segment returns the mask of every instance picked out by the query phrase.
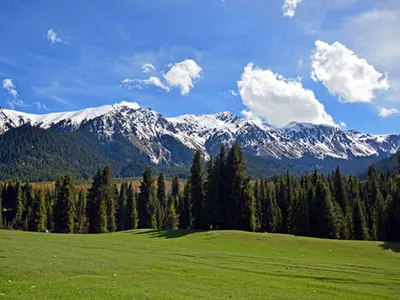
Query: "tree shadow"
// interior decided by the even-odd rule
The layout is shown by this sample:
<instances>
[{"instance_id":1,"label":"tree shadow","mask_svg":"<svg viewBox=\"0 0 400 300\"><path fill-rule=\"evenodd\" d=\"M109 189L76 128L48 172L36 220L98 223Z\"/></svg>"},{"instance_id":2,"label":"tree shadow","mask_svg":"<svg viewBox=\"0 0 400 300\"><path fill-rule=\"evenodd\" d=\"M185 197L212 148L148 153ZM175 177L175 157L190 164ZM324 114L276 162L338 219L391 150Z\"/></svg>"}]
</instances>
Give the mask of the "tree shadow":
<instances>
[{"instance_id":1,"label":"tree shadow","mask_svg":"<svg viewBox=\"0 0 400 300\"><path fill-rule=\"evenodd\" d=\"M141 235L147 235L152 238L179 238L194 233L198 232L194 230L178 229L180 230L149 230L137 232L132 233L134 234Z\"/></svg>"},{"instance_id":2,"label":"tree shadow","mask_svg":"<svg viewBox=\"0 0 400 300\"><path fill-rule=\"evenodd\" d=\"M400 253L400 242L385 242L379 246L385 250L392 250L393 252Z\"/></svg>"}]
</instances>

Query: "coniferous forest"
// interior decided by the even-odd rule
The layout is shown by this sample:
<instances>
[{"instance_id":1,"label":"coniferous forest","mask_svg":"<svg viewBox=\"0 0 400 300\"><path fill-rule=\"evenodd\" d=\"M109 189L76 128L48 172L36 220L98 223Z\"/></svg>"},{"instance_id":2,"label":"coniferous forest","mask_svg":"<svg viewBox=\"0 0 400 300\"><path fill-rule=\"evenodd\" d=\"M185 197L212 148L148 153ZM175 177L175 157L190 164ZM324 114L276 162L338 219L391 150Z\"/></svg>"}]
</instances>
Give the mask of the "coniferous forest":
<instances>
[{"instance_id":1,"label":"coniferous forest","mask_svg":"<svg viewBox=\"0 0 400 300\"><path fill-rule=\"evenodd\" d=\"M194 155L189 177L182 190L177 176L173 178L171 188L167 192L165 178L161 172L156 179L150 166L145 168L139 190L126 182L118 185L114 184L109 166L97 171L88 189L76 184L70 175L61 176L56 182L54 188L34 188L31 183L10 182L1 184L0 223L2 228L20 230L63 233L103 233L142 228L166 229L223 230L239 230L260 232L283 233L323 238L355 240L377 240L400 241L400 173L378 173L370 166L366 180L361 180L353 176L344 176L339 169L328 175L320 175L317 171L301 176L291 176L288 172L269 181L263 180L252 180L246 173L244 154L240 148L235 144L229 149L222 145L219 155L212 157L205 162L199 150ZM400 155L397 160L400 166Z\"/></svg>"}]
</instances>

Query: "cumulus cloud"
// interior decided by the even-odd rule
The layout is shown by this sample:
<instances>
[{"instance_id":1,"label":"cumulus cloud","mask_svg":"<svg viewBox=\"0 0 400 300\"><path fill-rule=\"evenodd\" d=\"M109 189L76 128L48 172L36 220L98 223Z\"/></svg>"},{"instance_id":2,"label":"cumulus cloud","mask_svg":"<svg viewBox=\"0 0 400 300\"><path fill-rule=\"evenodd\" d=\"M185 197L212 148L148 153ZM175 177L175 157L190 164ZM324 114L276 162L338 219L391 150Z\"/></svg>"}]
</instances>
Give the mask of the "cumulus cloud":
<instances>
[{"instance_id":1,"label":"cumulus cloud","mask_svg":"<svg viewBox=\"0 0 400 300\"><path fill-rule=\"evenodd\" d=\"M182 95L187 95L194 86L195 80L201 78L202 69L194 60L188 59L181 62L175 64L171 66L170 70L163 76L167 83L171 87L176 87L180 88Z\"/></svg>"},{"instance_id":2,"label":"cumulus cloud","mask_svg":"<svg viewBox=\"0 0 400 300\"><path fill-rule=\"evenodd\" d=\"M393 108L391 109L387 109L383 107L380 109L379 116L385 118L395 115L400 115L400 110L398 109Z\"/></svg>"},{"instance_id":3,"label":"cumulus cloud","mask_svg":"<svg viewBox=\"0 0 400 300\"><path fill-rule=\"evenodd\" d=\"M147 64L142 65L141 70L142 68L143 73L147 74L150 73L155 72L156 70L155 66L149 63L145 63Z\"/></svg>"},{"instance_id":4,"label":"cumulus cloud","mask_svg":"<svg viewBox=\"0 0 400 300\"><path fill-rule=\"evenodd\" d=\"M53 29L49 29L47 33L46 38L49 40L51 44L60 43L66 42L59 37L59 33Z\"/></svg>"},{"instance_id":5,"label":"cumulus cloud","mask_svg":"<svg viewBox=\"0 0 400 300\"><path fill-rule=\"evenodd\" d=\"M251 62L245 68L240 81L238 81L238 88L243 104L247 107L249 112L243 113L249 115L250 111L252 116L264 118L270 123L280 126L285 125L293 121L302 122L308 122L318 124L326 124L335 126L333 119L325 110L324 106L315 97L313 91L305 89L299 79L291 80L286 80L283 76L274 73L270 70L264 70L254 66Z\"/></svg>"},{"instance_id":6,"label":"cumulus cloud","mask_svg":"<svg viewBox=\"0 0 400 300\"><path fill-rule=\"evenodd\" d=\"M290 18L295 16L297 5L301 3L303 1L301 0L285 0L285 1L282 8L283 16L288 17Z\"/></svg>"},{"instance_id":7,"label":"cumulus cloud","mask_svg":"<svg viewBox=\"0 0 400 300\"><path fill-rule=\"evenodd\" d=\"M387 91L390 87L388 77L380 73L364 59L357 57L355 53L337 41L331 45L320 41L315 42L316 49L312 57L312 79L315 81L321 81L326 87L332 95L338 95L341 102L370 102L375 99L378 93Z\"/></svg>"},{"instance_id":8,"label":"cumulus cloud","mask_svg":"<svg viewBox=\"0 0 400 300\"><path fill-rule=\"evenodd\" d=\"M341 121L339 123L339 127L342 129L346 129L347 126L345 122Z\"/></svg>"},{"instance_id":9,"label":"cumulus cloud","mask_svg":"<svg viewBox=\"0 0 400 300\"><path fill-rule=\"evenodd\" d=\"M18 97L18 93L14 84L11 78L7 78L2 81L2 87L8 91L11 96L15 99Z\"/></svg>"},{"instance_id":10,"label":"cumulus cloud","mask_svg":"<svg viewBox=\"0 0 400 300\"><path fill-rule=\"evenodd\" d=\"M153 76L150 77L150 78L142 80L143 79L124 79L122 82L122 86L127 89L143 89L149 86L154 86L162 89L168 92L170 90L168 86L167 86L162 82L161 82L160 78Z\"/></svg>"}]
</instances>

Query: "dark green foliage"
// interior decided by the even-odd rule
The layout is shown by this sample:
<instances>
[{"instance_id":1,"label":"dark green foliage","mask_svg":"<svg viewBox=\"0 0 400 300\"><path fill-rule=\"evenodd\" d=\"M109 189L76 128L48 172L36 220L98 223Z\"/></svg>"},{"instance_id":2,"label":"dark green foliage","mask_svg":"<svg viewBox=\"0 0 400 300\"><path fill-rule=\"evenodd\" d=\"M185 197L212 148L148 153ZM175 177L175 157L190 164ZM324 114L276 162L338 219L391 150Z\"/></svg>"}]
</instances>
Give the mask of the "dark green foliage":
<instances>
[{"instance_id":1,"label":"dark green foliage","mask_svg":"<svg viewBox=\"0 0 400 300\"><path fill-rule=\"evenodd\" d=\"M243 197L244 206L243 215L243 219L242 230L251 231L255 231L257 227L256 206L253 188L251 183L250 178L246 178L243 184L243 188L244 188L242 197Z\"/></svg>"},{"instance_id":2,"label":"dark green foliage","mask_svg":"<svg viewBox=\"0 0 400 300\"><path fill-rule=\"evenodd\" d=\"M154 185L154 181L152 175L152 170L150 166L147 166L143 174L143 179L140 186L139 200L138 205L139 217L139 221L138 228L157 228L157 219L155 205L155 200L157 199L156 194L156 189Z\"/></svg>"},{"instance_id":3,"label":"dark green foliage","mask_svg":"<svg viewBox=\"0 0 400 300\"><path fill-rule=\"evenodd\" d=\"M204 185L202 160L200 151L196 151L193 160L191 171L190 184L191 182L191 197L193 224L194 228L203 229L207 229L207 219L204 213L204 204L205 198Z\"/></svg>"},{"instance_id":4,"label":"dark green foliage","mask_svg":"<svg viewBox=\"0 0 400 300\"><path fill-rule=\"evenodd\" d=\"M179 181L177 176L174 176L172 180L172 182L171 193L172 197L177 198L179 195Z\"/></svg>"},{"instance_id":5,"label":"dark green foliage","mask_svg":"<svg viewBox=\"0 0 400 300\"><path fill-rule=\"evenodd\" d=\"M126 183L122 183L118 199L117 210L117 221L116 219L117 225L117 230L121 231L124 230L125 226L125 219L128 213L126 212L127 206L127 198L128 184ZM127 223L131 224L130 228L132 225L132 220L131 220ZM131 209L131 214L132 212L132 206Z\"/></svg>"},{"instance_id":6,"label":"dark green foliage","mask_svg":"<svg viewBox=\"0 0 400 300\"><path fill-rule=\"evenodd\" d=\"M112 179L111 170L110 166L106 166L102 173L102 178L100 191L101 193L101 199L106 203L107 217L107 230L110 232L114 232L116 229L116 221L115 217L116 213L116 202L115 198L114 188L112 184Z\"/></svg>"},{"instance_id":7,"label":"dark green foliage","mask_svg":"<svg viewBox=\"0 0 400 300\"><path fill-rule=\"evenodd\" d=\"M32 205L32 212L33 226L32 230L40 232L46 231L47 212L45 199L44 190L40 189L36 191Z\"/></svg>"},{"instance_id":8,"label":"dark green foliage","mask_svg":"<svg viewBox=\"0 0 400 300\"><path fill-rule=\"evenodd\" d=\"M87 201L86 196L84 190L80 190L78 195L77 208L77 227L76 231L79 233L86 233L87 231L87 222L86 213Z\"/></svg>"},{"instance_id":9,"label":"dark green foliage","mask_svg":"<svg viewBox=\"0 0 400 300\"><path fill-rule=\"evenodd\" d=\"M192 224L191 209L191 184L189 180L185 185L183 193L179 198L180 199L179 210L179 216L180 216L179 220L180 228L186 229L191 228Z\"/></svg>"},{"instance_id":10,"label":"dark green foliage","mask_svg":"<svg viewBox=\"0 0 400 300\"><path fill-rule=\"evenodd\" d=\"M55 221L55 232L64 233L73 233L75 228L76 210L74 191L75 188L72 177L70 175L66 175L58 180L56 190L56 198L54 211Z\"/></svg>"},{"instance_id":11,"label":"dark green foliage","mask_svg":"<svg viewBox=\"0 0 400 300\"><path fill-rule=\"evenodd\" d=\"M165 220L165 228L167 229L171 229L173 230L178 229L179 225L179 216L176 212L174 203L171 203L168 209Z\"/></svg>"},{"instance_id":12,"label":"dark green foliage","mask_svg":"<svg viewBox=\"0 0 400 300\"><path fill-rule=\"evenodd\" d=\"M136 198L136 194L132 186L132 184L130 184L128 189L127 190L127 195L125 212L126 212L124 220L125 220L124 229L127 230L136 229L138 225L139 218L138 217L137 205Z\"/></svg>"},{"instance_id":13,"label":"dark green foliage","mask_svg":"<svg viewBox=\"0 0 400 300\"><path fill-rule=\"evenodd\" d=\"M108 217L107 210L107 204L106 200L103 196L103 193L105 190L103 186L103 176L102 172L99 168L97 172L93 179L92 184L88 192L87 203L87 215L89 222L89 233L102 233L107 232L108 221L107 218Z\"/></svg>"}]
</instances>

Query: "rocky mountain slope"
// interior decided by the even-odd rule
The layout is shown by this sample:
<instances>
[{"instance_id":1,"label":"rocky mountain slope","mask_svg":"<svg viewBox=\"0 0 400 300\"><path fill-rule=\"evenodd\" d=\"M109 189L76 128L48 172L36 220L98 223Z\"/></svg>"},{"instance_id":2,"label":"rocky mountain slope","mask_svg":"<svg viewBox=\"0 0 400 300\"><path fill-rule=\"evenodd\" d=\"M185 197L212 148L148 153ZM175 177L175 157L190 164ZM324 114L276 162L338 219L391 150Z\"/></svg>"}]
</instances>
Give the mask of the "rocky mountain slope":
<instances>
[{"instance_id":1,"label":"rocky mountain slope","mask_svg":"<svg viewBox=\"0 0 400 300\"><path fill-rule=\"evenodd\" d=\"M293 122L282 128L277 128L264 123L257 122L238 117L228 112L206 115L185 115L173 118L166 118L149 108L141 107L136 103L122 102L117 104L71 112L54 113L39 115L30 114L4 109L0 109L0 135L9 130L27 124L56 132L67 132L86 131L92 133L101 141L105 142L123 138L127 140L149 158L155 164L184 164L190 161L193 150L200 149L208 155L217 153L222 143L231 143L235 141L249 154L262 158L277 159L281 160L290 159L300 160L306 158L314 158L322 162L326 159L337 159L351 161L358 158L379 158L388 156L396 152L400 145L400 135L371 135L352 130L346 131L336 127Z\"/></svg>"}]
</instances>

